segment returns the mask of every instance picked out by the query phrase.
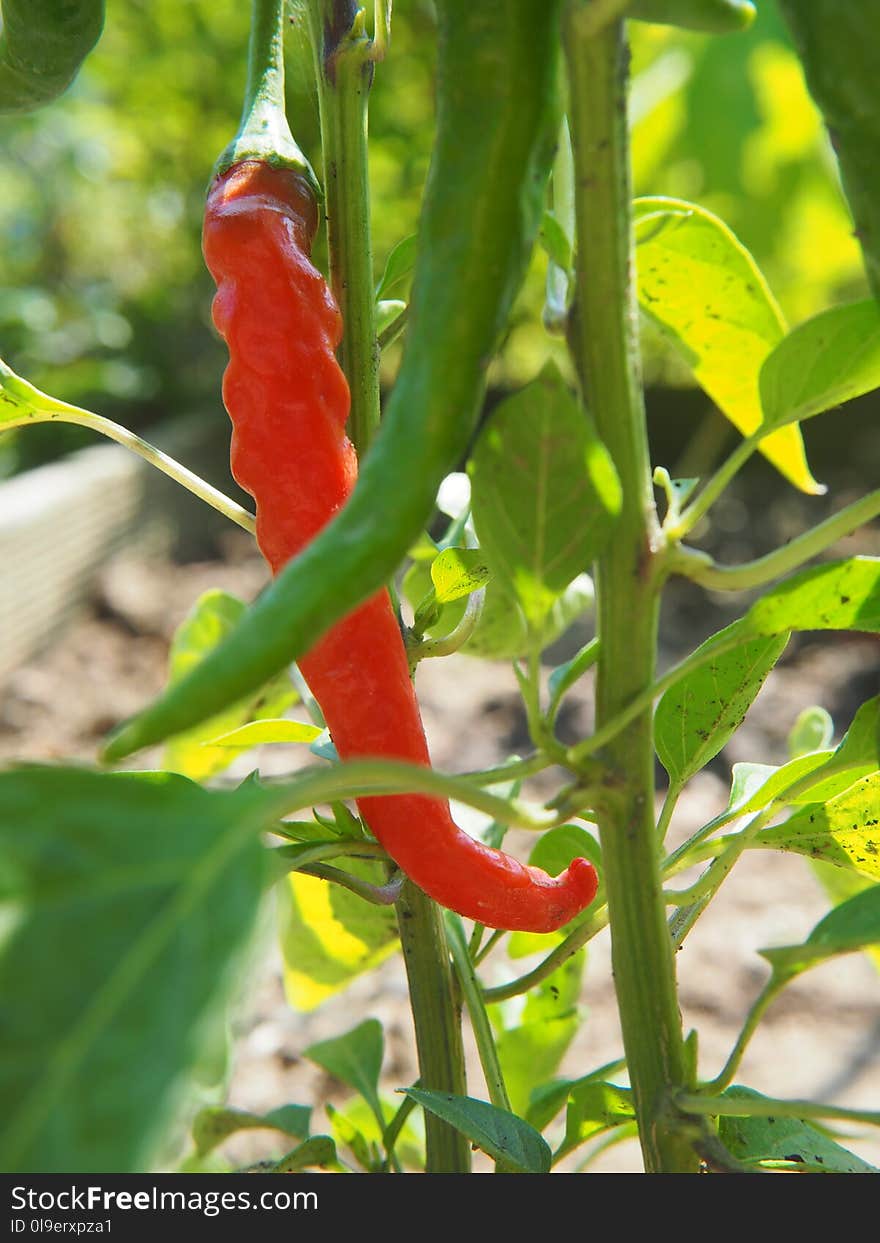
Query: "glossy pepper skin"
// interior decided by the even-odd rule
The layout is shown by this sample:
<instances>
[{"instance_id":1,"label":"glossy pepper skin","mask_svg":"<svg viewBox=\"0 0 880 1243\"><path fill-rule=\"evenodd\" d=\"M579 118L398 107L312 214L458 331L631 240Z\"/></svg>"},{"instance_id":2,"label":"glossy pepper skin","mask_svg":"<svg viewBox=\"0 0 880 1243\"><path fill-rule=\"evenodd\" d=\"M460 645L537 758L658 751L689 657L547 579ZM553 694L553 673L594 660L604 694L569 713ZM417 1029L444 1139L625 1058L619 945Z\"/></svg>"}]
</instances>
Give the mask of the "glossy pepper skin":
<instances>
[{"instance_id":1,"label":"glossy pepper skin","mask_svg":"<svg viewBox=\"0 0 880 1243\"><path fill-rule=\"evenodd\" d=\"M30 111L49 103L63 93L72 82L85 58L99 39L104 23L104 0L1 0L2 30L0 34L0 114Z\"/></svg>"},{"instance_id":2,"label":"glossy pepper skin","mask_svg":"<svg viewBox=\"0 0 880 1243\"><path fill-rule=\"evenodd\" d=\"M345 433L350 394L334 352L341 338L342 322L330 291L308 257L315 224L315 203L304 180L293 172L247 160L217 180L209 194L204 227L204 255L218 287L213 310L215 323L231 351L223 385L224 400L234 425L231 460L236 479L256 500L258 544L274 573L306 546L345 502L358 476L355 452ZM597 885L595 869L581 858L555 879L473 839L457 827L444 800L409 794L364 798L358 805L373 833L408 876L440 904L491 927L548 932L569 921L593 899ZM323 712L340 758L393 758L429 766L429 755L401 634L387 590L382 589L333 627L298 663Z\"/></svg>"},{"instance_id":3,"label":"glossy pepper skin","mask_svg":"<svg viewBox=\"0 0 880 1243\"><path fill-rule=\"evenodd\" d=\"M486 369L522 281L541 220L560 119L557 79L560 0L438 0L437 131L419 225L419 241L403 358L377 434L362 461L357 484L345 506L259 598L233 633L188 675L110 739L103 754L111 762L190 727L258 687L306 651L322 633L390 579L431 517L439 483L461 460L475 431L485 388Z\"/></svg>"}]
</instances>

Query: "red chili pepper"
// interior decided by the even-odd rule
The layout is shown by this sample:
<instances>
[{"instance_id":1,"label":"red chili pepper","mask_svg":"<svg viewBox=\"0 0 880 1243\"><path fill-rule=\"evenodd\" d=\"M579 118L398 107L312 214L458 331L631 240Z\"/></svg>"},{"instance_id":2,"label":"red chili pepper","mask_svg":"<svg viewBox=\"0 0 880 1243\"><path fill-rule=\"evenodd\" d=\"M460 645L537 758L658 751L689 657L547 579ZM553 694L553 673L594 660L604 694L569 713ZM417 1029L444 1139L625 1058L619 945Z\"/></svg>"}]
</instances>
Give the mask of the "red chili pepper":
<instances>
[{"instance_id":1,"label":"red chili pepper","mask_svg":"<svg viewBox=\"0 0 880 1243\"><path fill-rule=\"evenodd\" d=\"M204 254L218 287L213 306L214 322L229 346L230 362L224 377L223 398L233 423L231 462L236 480L256 499L258 545L275 573L311 540L347 499L357 476L356 452L345 434L350 392L334 353L342 334L341 318L330 290L308 257L318 218L312 190L296 172L247 159L216 180L209 194L204 227ZM556 878L472 839L456 825L444 800L424 795L404 794L360 799L358 807L380 844L416 884L442 905L494 928L552 932L578 914L595 896L598 876L589 861L575 858L568 870ZM388 593L384 589L334 626L298 663L321 707L340 758L393 758L428 766L430 759L401 634Z\"/></svg>"}]
</instances>

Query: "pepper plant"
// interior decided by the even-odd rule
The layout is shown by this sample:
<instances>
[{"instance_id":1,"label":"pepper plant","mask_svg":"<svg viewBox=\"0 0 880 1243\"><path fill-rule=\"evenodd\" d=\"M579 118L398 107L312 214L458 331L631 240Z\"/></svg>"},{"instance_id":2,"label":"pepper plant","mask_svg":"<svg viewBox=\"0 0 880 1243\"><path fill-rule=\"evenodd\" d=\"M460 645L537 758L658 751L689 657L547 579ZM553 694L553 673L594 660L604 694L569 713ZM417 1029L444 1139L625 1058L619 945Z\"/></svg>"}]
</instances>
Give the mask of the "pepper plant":
<instances>
[{"instance_id":1,"label":"pepper plant","mask_svg":"<svg viewBox=\"0 0 880 1243\"><path fill-rule=\"evenodd\" d=\"M0 772L0 848L11 919L0 954L4 1023L2 1166L7 1170L130 1171L152 1166L181 1112L181 1088L217 1044L263 905L275 897L292 1003L312 1006L402 948L420 1071L392 1112L378 1094L382 1031L372 1019L306 1053L363 1095L373 1130L338 1118L332 1136L311 1133L309 1108L287 1102L263 1117L213 1103L197 1114L183 1168L199 1169L234 1131L264 1126L286 1137L286 1151L261 1169L467 1172L476 1146L503 1172L547 1172L564 1160L637 1133L647 1172L870 1169L826 1133L828 1121L878 1123L876 1112L764 1097L736 1080L746 1045L770 1002L810 966L880 943L876 828L880 803L879 700L863 703L835 747L819 711L798 725L788 764L736 766L727 809L672 850L666 842L684 788L727 744L795 631L880 631L880 558L833 558L834 545L880 513L880 492L872 492L755 562L721 566L697 546L700 524L753 453L761 452L791 487L817 494L798 424L880 385L880 316L875 299L833 307L790 330L754 260L719 218L690 201L630 197L627 107L627 21L661 21L733 37L754 15L746 0L437 0L437 133L417 238L401 238L377 282L371 254L367 111L373 74L393 71L390 4L378 0L371 19L350 0L308 0L303 12L313 49L323 146L310 169L284 116L284 2L255 0L241 130L219 160L209 192L203 246L218 287L213 318L231 353L222 393L234 425L233 472L255 501L255 516L122 428L46 395L2 365L3 428L50 420L77 422L129 445L256 537L274 582L251 607L215 591L200 599L174 642L168 690L109 738L99 767L28 766ZM675 953L747 849L792 850L840 869L847 893L802 943L764 948L769 974L720 1073L708 1078L679 1014ZM785 5L817 101L830 119L876 298L880 200L865 150L880 74L869 38L841 77L830 61L880 17L880 2L826 4ZM452 775L431 769L413 686L420 662L456 651L514 664L532 749L491 770ZM649 456L639 358L638 312L651 322L742 437L729 457L703 479L677 479ZM553 1080L574 1028L542 1049L541 1079L525 1082L496 1019L501 1002L524 998L524 1025L570 1017L581 989L585 945L609 927L623 1044L617 1063ZM547 259L546 329L568 352L481 418L487 371L536 247ZM19 6L6 2L2 69L22 79L9 108L37 106L63 86L93 41L96 3L80 5L88 39L64 42L62 82L52 5L33 6L21 34ZM740 617L662 675L656 668L660 597L674 575L716 591L753 592ZM285 779L222 775L256 745L310 744L314 762ZM568 693L595 672L595 730L565 743L557 727ZM573 619L593 607L595 636L543 679L541 655ZM538 965L501 985L488 982L494 960L527 947ZM437 489L464 468L469 498L438 523ZM398 376L380 420L379 353L402 342ZM501 850L509 825L538 834L527 865ZM478 842L451 819L450 797L491 821ZM117 771L121 761L150 745L165 744L160 769ZM461 1011L475 1035L483 1080L466 1081ZM329 284L309 258L321 213L328 224ZM561 776L543 805L522 794L547 769ZM424 1113L424 1150L414 1144L406 1121L416 1108ZM669 776L664 802L656 812L655 754ZM334 958L331 928L361 948ZM311 721L284 715L300 699ZM786 1119L781 1141L764 1122Z\"/></svg>"}]
</instances>

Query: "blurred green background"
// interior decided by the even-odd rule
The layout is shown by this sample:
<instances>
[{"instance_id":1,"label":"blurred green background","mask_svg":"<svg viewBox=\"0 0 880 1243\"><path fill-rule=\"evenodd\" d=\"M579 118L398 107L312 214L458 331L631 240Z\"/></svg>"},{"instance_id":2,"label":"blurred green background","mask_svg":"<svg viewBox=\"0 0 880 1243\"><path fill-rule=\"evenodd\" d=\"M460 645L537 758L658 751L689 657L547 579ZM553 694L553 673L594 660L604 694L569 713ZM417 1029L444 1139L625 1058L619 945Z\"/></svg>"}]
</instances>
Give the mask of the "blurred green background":
<instances>
[{"instance_id":1,"label":"blurred green background","mask_svg":"<svg viewBox=\"0 0 880 1243\"><path fill-rule=\"evenodd\" d=\"M249 4L232 0L110 0L104 35L73 88L60 101L28 117L0 118L0 355L40 388L138 429L185 415L214 420L224 444L228 431L218 392L226 353L210 327L211 284L200 255L200 218L212 163L237 126L244 79ZM755 255L793 323L834 302L864 295L865 285L832 153L773 2L759 0L759 18L748 34L711 38L643 24L632 24L635 192L693 198L722 216ZM430 0L397 0L390 57L377 71L371 106L371 175L377 272L394 243L414 230L432 136L433 16ZM527 380L560 344L547 336L539 322L546 260L538 253L492 379L500 387ZM300 145L319 169L317 113L303 23L294 12L288 59L289 114ZM8 474L94 438L79 429L47 425L0 441L0 473ZM682 386L688 382L654 340L646 338L646 373L653 386ZM701 398L686 417L695 428L707 405ZM393 351L384 365L388 380L395 364Z\"/></svg>"}]
</instances>

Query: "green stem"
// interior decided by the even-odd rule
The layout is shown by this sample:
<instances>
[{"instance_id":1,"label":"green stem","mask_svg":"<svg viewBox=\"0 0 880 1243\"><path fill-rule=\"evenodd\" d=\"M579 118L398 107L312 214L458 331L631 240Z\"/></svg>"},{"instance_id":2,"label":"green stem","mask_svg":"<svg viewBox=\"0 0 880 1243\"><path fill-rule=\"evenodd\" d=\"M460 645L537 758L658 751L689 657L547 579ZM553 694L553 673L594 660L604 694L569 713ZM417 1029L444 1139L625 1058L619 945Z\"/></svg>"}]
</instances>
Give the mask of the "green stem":
<instances>
[{"instance_id":1,"label":"green stem","mask_svg":"<svg viewBox=\"0 0 880 1243\"><path fill-rule=\"evenodd\" d=\"M395 1160L394 1149L405 1124L410 1115L416 1107L416 1102L412 1097L406 1096L385 1129L381 1140L386 1152L386 1168L391 1166ZM411 1086L415 1088L420 1088L421 1084L418 1080Z\"/></svg>"},{"instance_id":2,"label":"green stem","mask_svg":"<svg viewBox=\"0 0 880 1243\"><path fill-rule=\"evenodd\" d=\"M308 9L315 58L321 121L331 284L343 317L344 333L339 355L351 392L351 408L347 432L362 458L379 426L379 350L376 333L367 148L367 106L373 71L372 44L364 28L364 13L353 0L309 0Z\"/></svg>"},{"instance_id":3,"label":"green stem","mask_svg":"<svg viewBox=\"0 0 880 1243\"><path fill-rule=\"evenodd\" d=\"M599 639L593 638L578 651L565 665L557 667L550 679L551 696L547 714L547 719L551 728L554 726L564 695L597 661L600 648Z\"/></svg>"},{"instance_id":4,"label":"green stem","mask_svg":"<svg viewBox=\"0 0 880 1243\"><path fill-rule=\"evenodd\" d=\"M788 981L772 975L751 1007L747 1015L740 1033L728 1059L719 1075L707 1085L710 1090L720 1092L729 1086L739 1067L748 1044L766 1010Z\"/></svg>"},{"instance_id":5,"label":"green stem","mask_svg":"<svg viewBox=\"0 0 880 1243\"><path fill-rule=\"evenodd\" d=\"M622 481L623 507L612 541L597 563L599 651L596 695L597 733L618 717L624 707L653 687L660 576L658 550L662 544L654 507L639 368L626 107L626 48L623 23L619 19L595 33L595 5L584 0L569 0L564 19L564 40L570 87L570 115L577 185L577 290L569 341L585 395ZM603 809L600 827L618 1006L647 1172L697 1172L698 1156L664 1116L663 1104L671 1092L688 1086L689 1075L677 999L673 953L666 922L653 811L654 788L651 698L606 747L603 757L613 774L612 810Z\"/></svg>"},{"instance_id":6,"label":"green stem","mask_svg":"<svg viewBox=\"0 0 880 1243\"><path fill-rule=\"evenodd\" d=\"M525 673L518 664L514 664L514 673L517 679L526 713L529 733L532 742L538 750L556 763L564 764L566 759L566 747L555 738L549 717L543 715L541 708L540 663L540 648L534 638L527 659L527 669Z\"/></svg>"},{"instance_id":7,"label":"green stem","mask_svg":"<svg viewBox=\"0 0 880 1243\"><path fill-rule=\"evenodd\" d=\"M391 862L383 848L377 843L368 841L346 840L304 843L292 846L271 847L270 854L284 874L294 870L298 870L305 865L340 857L350 857L374 860L387 863ZM284 832L284 821L272 828L273 832Z\"/></svg>"},{"instance_id":8,"label":"green stem","mask_svg":"<svg viewBox=\"0 0 880 1243\"><path fill-rule=\"evenodd\" d=\"M322 863L303 864L292 870L341 886L373 905L392 906L399 900L402 882L399 873L397 879L389 881L386 885L380 886L372 884L341 869Z\"/></svg>"},{"instance_id":9,"label":"green stem","mask_svg":"<svg viewBox=\"0 0 880 1243\"><path fill-rule=\"evenodd\" d=\"M471 953L474 966L479 966L489 955L496 946L506 934L505 930L501 929L497 929L493 931L484 944L469 947L469 952Z\"/></svg>"},{"instance_id":10,"label":"green stem","mask_svg":"<svg viewBox=\"0 0 880 1243\"><path fill-rule=\"evenodd\" d=\"M467 1095L460 1014L442 914L437 906L411 882L406 882L397 905L398 926L408 981L418 1055L420 1082L424 1088L459 1095ZM425 1110L426 1146L426 1172L431 1173L470 1173L470 1146L462 1133Z\"/></svg>"},{"instance_id":11,"label":"green stem","mask_svg":"<svg viewBox=\"0 0 880 1243\"><path fill-rule=\"evenodd\" d=\"M446 918L447 934L450 950L470 1020L491 1103L497 1107L511 1112L511 1102L505 1085L497 1050L482 991L471 960L463 927L459 917L447 911Z\"/></svg>"},{"instance_id":12,"label":"green stem","mask_svg":"<svg viewBox=\"0 0 880 1243\"><path fill-rule=\"evenodd\" d=\"M657 823L657 837L658 843L664 843L677 803L682 791L682 786L675 782L670 782Z\"/></svg>"},{"instance_id":13,"label":"green stem","mask_svg":"<svg viewBox=\"0 0 880 1243\"><path fill-rule=\"evenodd\" d=\"M534 776L552 766L555 761L542 754L535 754L528 757L511 761L493 768L468 772L462 775L475 785L483 787Z\"/></svg>"},{"instance_id":14,"label":"green stem","mask_svg":"<svg viewBox=\"0 0 880 1243\"><path fill-rule=\"evenodd\" d=\"M481 589L470 594L464 613L454 629L444 636L420 640L407 647L411 670L423 659L442 657L452 654L457 651L470 639L479 623L483 610L486 590Z\"/></svg>"},{"instance_id":15,"label":"green stem","mask_svg":"<svg viewBox=\"0 0 880 1243\"><path fill-rule=\"evenodd\" d=\"M716 856L701 877L687 890L665 895L667 903L678 903L679 907L668 922L674 948L678 951L686 937L728 876L746 848L750 846L759 832L777 813L782 805L774 802L753 817L742 830L705 845L702 850L705 857ZM699 861L700 847L694 847L686 863L679 859L674 867L677 854L664 861L663 870L668 874ZM796 791L801 782L791 788Z\"/></svg>"},{"instance_id":16,"label":"green stem","mask_svg":"<svg viewBox=\"0 0 880 1243\"><path fill-rule=\"evenodd\" d=\"M219 175L241 161L254 159L279 167L291 168L303 176L317 196L318 190L314 174L291 134L285 112L284 57L285 0L253 0L251 27L248 51L248 67L243 110L237 135L221 155L215 167L215 175Z\"/></svg>"},{"instance_id":17,"label":"green stem","mask_svg":"<svg viewBox=\"0 0 880 1243\"><path fill-rule=\"evenodd\" d=\"M670 569L712 590L739 591L759 587L796 569L880 514L880 490L875 490L825 520L780 548L762 557L738 566L719 566L700 552L684 548L670 551L668 564Z\"/></svg>"},{"instance_id":18,"label":"green stem","mask_svg":"<svg viewBox=\"0 0 880 1243\"><path fill-rule=\"evenodd\" d=\"M392 0L374 0L374 20L373 25L374 31L372 56L375 61L380 61L385 58L391 37L391 22Z\"/></svg>"},{"instance_id":19,"label":"green stem","mask_svg":"<svg viewBox=\"0 0 880 1243\"><path fill-rule=\"evenodd\" d=\"M669 540L678 540L688 534L717 500L741 468L753 455L766 432L760 434L756 433L740 442L721 466L705 485L696 498L680 515L677 522L666 531Z\"/></svg>"},{"instance_id":20,"label":"green stem","mask_svg":"<svg viewBox=\"0 0 880 1243\"><path fill-rule=\"evenodd\" d=\"M216 510L251 534L255 533L254 515L162 451L120 425L94 413L52 398L18 376L0 360L0 395L6 401L17 406L22 413L11 417L7 413L3 419L2 432L46 422L57 421L80 426L99 433L135 453Z\"/></svg>"},{"instance_id":21,"label":"green stem","mask_svg":"<svg viewBox=\"0 0 880 1243\"><path fill-rule=\"evenodd\" d=\"M763 1097L730 1097L710 1096L693 1093L682 1093L675 1097L675 1104L686 1113L713 1116L760 1117L787 1117L799 1119L826 1119L880 1125L880 1111L861 1110L801 1099L787 1100Z\"/></svg>"},{"instance_id":22,"label":"green stem","mask_svg":"<svg viewBox=\"0 0 880 1243\"><path fill-rule=\"evenodd\" d=\"M601 931L606 927L608 922L607 907L603 906L595 911L548 954L537 966L527 973L505 984L485 989L483 995L486 1004L502 1001L526 992L549 976Z\"/></svg>"},{"instance_id":23,"label":"green stem","mask_svg":"<svg viewBox=\"0 0 880 1243\"><path fill-rule=\"evenodd\" d=\"M654 700L668 689L700 668L739 646L744 641L741 631L735 631L728 635L702 647L671 668L653 683L635 692L630 700L606 721L600 724L597 716L597 728L592 736L569 749L567 758L570 765L576 768L586 759L618 738L627 727L650 707ZM627 636L625 631L621 637L624 642Z\"/></svg>"},{"instance_id":24,"label":"green stem","mask_svg":"<svg viewBox=\"0 0 880 1243\"><path fill-rule=\"evenodd\" d=\"M277 795L277 815L282 816L307 806L370 795L387 795L405 793L422 793L462 801L503 824L535 830L546 830L560 823L558 815L541 811L518 799L503 799L488 793L464 778L449 776L423 766L402 761L364 759L335 764L330 767L310 769L292 779L266 779L265 785Z\"/></svg>"}]
</instances>

